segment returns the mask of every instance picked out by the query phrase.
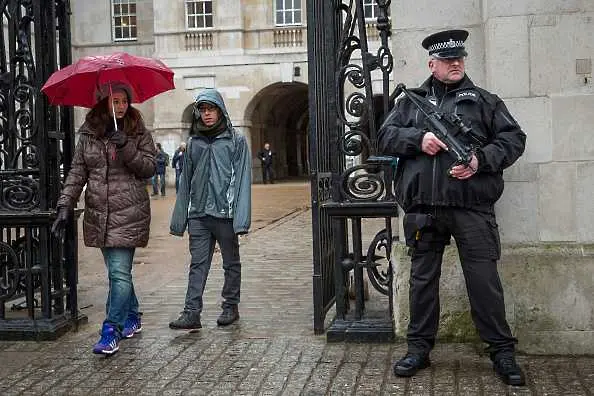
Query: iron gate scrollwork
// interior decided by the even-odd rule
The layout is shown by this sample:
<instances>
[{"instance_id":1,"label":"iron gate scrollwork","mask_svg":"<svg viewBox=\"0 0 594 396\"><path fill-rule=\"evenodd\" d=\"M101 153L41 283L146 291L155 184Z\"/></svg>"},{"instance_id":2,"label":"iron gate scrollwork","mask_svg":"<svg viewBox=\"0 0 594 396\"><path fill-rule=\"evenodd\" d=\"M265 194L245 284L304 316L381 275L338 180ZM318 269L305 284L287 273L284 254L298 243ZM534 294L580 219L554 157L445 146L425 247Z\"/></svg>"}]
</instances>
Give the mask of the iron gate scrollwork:
<instances>
[{"instance_id":1,"label":"iron gate scrollwork","mask_svg":"<svg viewBox=\"0 0 594 396\"><path fill-rule=\"evenodd\" d=\"M374 5L379 40L372 45L377 48L372 52L367 37L366 3L361 0L336 0L326 2L308 1L308 44L310 75L310 162L312 166L312 217L314 248L314 329L317 334L326 331L328 341L353 340L391 341L394 337L392 310L392 271L390 257L393 242L392 219L398 215L392 184L397 158L378 155L377 130L382 118L391 109L390 90L390 76L394 66L389 44L391 29L389 16L390 0L376 0ZM363 229L364 222L374 218L384 222L382 227L374 234L366 250L363 245L367 234ZM365 301L368 295L367 278L377 292L372 298L385 298L373 307ZM336 317L328 329L324 327L325 316L333 302L336 306ZM350 308L349 294L355 298L354 310ZM374 96L374 86L380 85L381 92ZM322 178L329 181L327 188L322 189Z\"/></svg>"},{"instance_id":2,"label":"iron gate scrollwork","mask_svg":"<svg viewBox=\"0 0 594 396\"><path fill-rule=\"evenodd\" d=\"M52 339L86 318L78 313L76 289L77 272L76 221L71 221L64 244L52 237L50 228L55 216L55 207L66 166L71 160L73 148L73 120L72 109L51 107L40 91L41 86L57 68L71 63L70 25L69 20L70 8L68 0L5 0L0 3L2 36L0 44L0 303L0 339Z\"/></svg>"}]
</instances>

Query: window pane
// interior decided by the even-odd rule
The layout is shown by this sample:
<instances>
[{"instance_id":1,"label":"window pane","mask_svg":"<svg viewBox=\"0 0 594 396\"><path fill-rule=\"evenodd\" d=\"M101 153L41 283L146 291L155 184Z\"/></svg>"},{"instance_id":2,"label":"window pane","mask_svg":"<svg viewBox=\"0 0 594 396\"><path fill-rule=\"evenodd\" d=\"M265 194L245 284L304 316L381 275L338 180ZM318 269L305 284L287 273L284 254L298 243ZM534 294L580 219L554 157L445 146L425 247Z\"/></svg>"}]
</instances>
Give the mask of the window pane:
<instances>
[{"instance_id":1,"label":"window pane","mask_svg":"<svg viewBox=\"0 0 594 396\"><path fill-rule=\"evenodd\" d=\"M115 17L114 20L114 24L117 28L117 26L121 26L122 24L122 18L120 17Z\"/></svg>"},{"instance_id":2,"label":"window pane","mask_svg":"<svg viewBox=\"0 0 594 396\"><path fill-rule=\"evenodd\" d=\"M137 4L133 3L132 4L131 3L129 7L130 13L131 13L135 14L136 12L136 5Z\"/></svg>"},{"instance_id":3,"label":"window pane","mask_svg":"<svg viewBox=\"0 0 594 396\"><path fill-rule=\"evenodd\" d=\"M126 4L122 4L121 8L122 12L122 14L128 14L128 5Z\"/></svg>"},{"instance_id":4,"label":"window pane","mask_svg":"<svg viewBox=\"0 0 594 396\"><path fill-rule=\"evenodd\" d=\"M196 28L195 18L193 17L189 17L188 20L188 27L191 28Z\"/></svg>"},{"instance_id":5,"label":"window pane","mask_svg":"<svg viewBox=\"0 0 594 396\"><path fill-rule=\"evenodd\" d=\"M129 24L132 25L136 26L137 24L136 16L130 16L129 19Z\"/></svg>"},{"instance_id":6,"label":"window pane","mask_svg":"<svg viewBox=\"0 0 594 396\"><path fill-rule=\"evenodd\" d=\"M137 37L137 29L135 26L130 29L131 33L130 37L135 38Z\"/></svg>"},{"instance_id":7,"label":"window pane","mask_svg":"<svg viewBox=\"0 0 594 396\"><path fill-rule=\"evenodd\" d=\"M276 0L276 7L277 11L279 11L283 9L283 0Z\"/></svg>"},{"instance_id":8,"label":"window pane","mask_svg":"<svg viewBox=\"0 0 594 396\"><path fill-rule=\"evenodd\" d=\"M120 5L114 5L114 15L118 15L121 14L121 9Z\"/></svg>"},{"instance_id":9,"label":"window pane","mask_svg":"<svg viewBox=\"0 0 594 396\"><path fill-rule=\"evenodd\" d=\"M201 28L205 26L204 24L205 22L204 17L203 15L199 15L198 17L197 15L197 27Z\"/></svg>"},{"instance_id":10,"label":"window pane","mask_svg":"<svg viewBox=\"0 0 594 396\"><path fill-rule=\"evenodd\" d=\"M279 25L283 25L284 23L283 15L282 11L277 11L276 16L276 24Z\"/></svg>"},{"instance_id":11,"label":"window pane","mask_svg":"<svg viewBox=\"0 0 594 396\"><path fill-rule=\"evenodd\" d=\"M206 23L205 27L213 27L213 16L211 15L207 15L206 18Z\"/></svg>"},{"instance_id":12,"label":"window pane","mask_svg":"<svg viewBox=\"0 0 594 396\"><path fill-rule=\"evenodd\" d=\"M205 5L205 13L210 14L212 14L212 2L206 2Z\"/></svg>"},{"instance_id":13,"label":"window pane","mask_svg":"<svg viewBox=\"0 0 594 396\"><path fill-rule=\"evenodd\" d=\"M122 38L122 29L120 27L116 27L115 30L115 38L117 39Z\"/></svg>"},{"instance_id":14,"label":"window pane","mask_svg":"<svg viewBox=\"0 0 594 396\"><path fill-rule=\"evenodd\" d=\"M296 24L300 24L301 22L301 11L295 11L295 16L294 23Z\"/></svg>"}]
</instances>

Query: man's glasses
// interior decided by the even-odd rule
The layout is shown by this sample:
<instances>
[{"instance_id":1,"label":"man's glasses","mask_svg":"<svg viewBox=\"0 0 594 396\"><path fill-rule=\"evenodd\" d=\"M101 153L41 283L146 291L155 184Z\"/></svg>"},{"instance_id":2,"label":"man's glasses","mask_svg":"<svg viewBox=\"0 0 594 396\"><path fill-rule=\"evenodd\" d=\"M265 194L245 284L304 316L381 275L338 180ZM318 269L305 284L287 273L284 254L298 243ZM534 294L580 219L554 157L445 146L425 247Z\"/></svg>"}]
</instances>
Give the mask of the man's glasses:
<instances>
[{"instance_id":1,"label":"man's glasses","mask_svg":"<svg viewBox=\"0 0 594 396\"><path fill-rule=\"evenodd\" d=\"M209 105L202 105L198 107L198 112L202 114L205 113L210 113L215 112L219 109L215 106Z\"/></svg>"}]
</instances>

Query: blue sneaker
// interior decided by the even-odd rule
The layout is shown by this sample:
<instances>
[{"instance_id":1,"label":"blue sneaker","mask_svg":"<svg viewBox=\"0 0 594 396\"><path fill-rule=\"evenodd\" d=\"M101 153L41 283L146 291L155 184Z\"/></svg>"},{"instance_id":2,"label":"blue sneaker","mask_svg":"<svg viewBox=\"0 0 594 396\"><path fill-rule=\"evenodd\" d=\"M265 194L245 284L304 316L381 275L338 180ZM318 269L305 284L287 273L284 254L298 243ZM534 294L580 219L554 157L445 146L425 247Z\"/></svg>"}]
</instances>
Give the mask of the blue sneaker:
<instances>
[{"instance_id":1,"label":"blue sneaker","mask_svg":"<svg viewBox=\"0 0 594 396\"><path fill-rule=\"evenodd\" d=\"M119 349L119 344L120 336L117 330L113 325L104 322L101 332L101 336L98 342L94 345L93 349L93 353L99 354L110 355L116 353Z\"/></svg>"},{"instance_id":2,"label":"blue sneaker","mask_svg":"<svg viewBox=\"0 0 594 396\"><path fill-rule=\"evenodd\" d=\"M122 333L122 338L132 338L136 334L140 333L142 330L141 318L140 315L131 315L126 319Z\"/></svg>"}]
</instances>

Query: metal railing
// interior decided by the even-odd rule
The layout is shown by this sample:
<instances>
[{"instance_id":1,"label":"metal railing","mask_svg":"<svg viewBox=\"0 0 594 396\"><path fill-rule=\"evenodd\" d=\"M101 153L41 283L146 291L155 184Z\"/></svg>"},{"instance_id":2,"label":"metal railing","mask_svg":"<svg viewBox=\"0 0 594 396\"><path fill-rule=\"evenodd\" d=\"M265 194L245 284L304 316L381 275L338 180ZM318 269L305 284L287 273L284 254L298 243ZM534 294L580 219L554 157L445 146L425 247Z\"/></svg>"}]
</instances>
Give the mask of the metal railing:
<instances>
[{"instance_id":1,"label":"metal railing","mask_svg":"<svg viewBox=\"0 0 594 396\"><path fill-rule=\"evenodd\" d=\"M63 178L61 167L66 171L71 161L74 144L72 108L57 108L49 105L46 98L40 93L40 88L54 70L71 63L70 26L69 19L70 9L68 0L10 0L2 2L0 30L9 34L2 34L0 56L0 191L0 307L0 339L52 339L87 319L77 311L77 237L76 220L72 219L68 227L64 244L52 237L50 227L56 215L55 208Z\"/></svg>"},{"instance_id":2,"label":"metal railing","mask_svg":"<svg viewBox=\"0 0 594 396\"><path fill-rule=\"evenodd\" d=\"M377 129L382 118L390 109L390 89L389 82L393 61L389 47L390 25L388 14L390 0L378 0L378 18L374 24L364 19L362 0L322 2L310 0L308 7L308 53L310 88L310 162L312 166L312 218L314 241L314 329L317 334L326 331L328 341L354 340L359 341L389 341L394 339L392 304L392 269L390 257L393 241L392 220L397 214L392 182L397 162L395 158L378 155L377 144ZM377 231L368 246L363 245L362 223L364 219L383 219L383 227ZM380 312L370 312L366 303L366 282L370 283L386 301L380 305ZM381 93L373 93L371 71L379 71L382 77ZM336 317L328 329L324 328L325 316L333 302L336 307ZM377 53L369 53L368 40L380 41ZM351 310L349 294L354 297L355 305ZM377 31L368 38L368 33L371 27ZM347 158L359 158L359 161L346 161Z\"/></svg>"}]
</instances>

